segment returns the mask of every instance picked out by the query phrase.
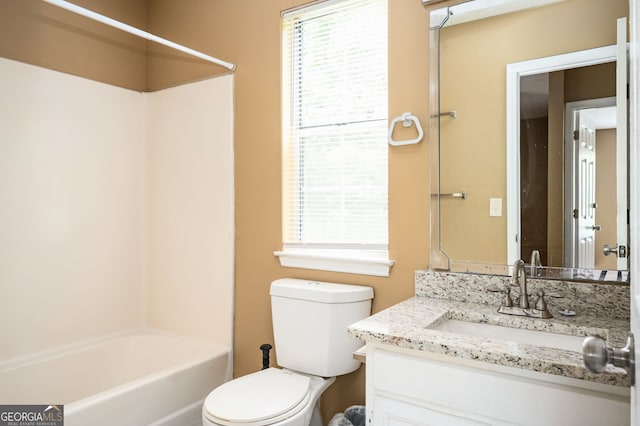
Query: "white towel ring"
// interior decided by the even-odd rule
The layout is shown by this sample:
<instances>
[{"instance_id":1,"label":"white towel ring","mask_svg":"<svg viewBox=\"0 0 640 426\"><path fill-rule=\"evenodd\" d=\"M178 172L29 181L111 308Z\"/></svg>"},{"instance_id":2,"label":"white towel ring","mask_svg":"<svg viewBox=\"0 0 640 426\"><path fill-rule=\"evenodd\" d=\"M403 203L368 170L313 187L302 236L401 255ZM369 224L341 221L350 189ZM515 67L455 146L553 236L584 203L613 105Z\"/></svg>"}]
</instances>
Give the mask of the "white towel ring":
<instances>
[{"instance_id":1,"label":"white towel ring","mask_svg":"<svg viewBox=\"0 0 640 426\"><path fill-rule=\"evenodd\" d=\"M388 143L393 146L399 146L419 143L422 139L424 135L422 127L419 120L415 115L410 112L402 113L402 116L394 118L391 122L388 133ZM397 141L393 139L393 133L395 126L399 121L402 121L402 127L409 128L414 123L418 132L417 137L413 139Z\"/></svg>"}]
</instances>

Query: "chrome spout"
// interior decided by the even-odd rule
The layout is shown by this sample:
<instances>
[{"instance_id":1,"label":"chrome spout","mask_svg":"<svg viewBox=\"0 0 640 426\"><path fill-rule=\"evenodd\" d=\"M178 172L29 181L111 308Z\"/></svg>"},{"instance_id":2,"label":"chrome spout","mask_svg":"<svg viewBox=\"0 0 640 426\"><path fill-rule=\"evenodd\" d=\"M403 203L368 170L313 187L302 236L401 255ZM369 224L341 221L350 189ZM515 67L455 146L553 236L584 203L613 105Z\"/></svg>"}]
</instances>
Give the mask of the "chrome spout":
<instances>
[{"instance_id":1,"label":"chrome spout","mask_svg":"<svg viewBox=\"0 0 640 426\"><path fill-rule=\"evenodd\" d=\"M531 254L530 271L530 276L534 277L538 276L538 268L542 267L540 256L540 254L538 250L533 250Z\"/></svg>"},{"instance_id":2,"label":"chrome spout","mask_svg":"<svg viewBox=\"0 0 640 426\"><path fill-rule=\"evenodd\" d=\"M527 285L525 268L525 264L523 260L520 259L515 262L513 266L512 285L519 286L520 290L519 299L519 307L523 309L529 309L529 302L527 292Z\"/></svg>"}]
</instances>

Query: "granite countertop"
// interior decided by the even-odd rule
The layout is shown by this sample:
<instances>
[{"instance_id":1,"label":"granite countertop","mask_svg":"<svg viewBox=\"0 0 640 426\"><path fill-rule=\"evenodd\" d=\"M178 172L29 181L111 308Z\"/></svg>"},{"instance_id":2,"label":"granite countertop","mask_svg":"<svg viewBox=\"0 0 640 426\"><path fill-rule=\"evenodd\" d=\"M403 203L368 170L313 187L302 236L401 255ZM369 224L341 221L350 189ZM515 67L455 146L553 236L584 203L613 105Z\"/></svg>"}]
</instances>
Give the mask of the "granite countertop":
<instances>
[{"instance_id":1,"label":"granite countertop","mask_svg":"<svg viewBox=\"0 0 640 426\"><path fill-rule=\"evenodd\" d=\"M501 314L497 312L498 305L483 303L448 300L421 296L416 296L349 326L351 336L366 342L376 342L393 346L528 370L619 386L630 386L625 370L610 366L601 374L590 373L584 366L581 352L577 352L509 341L441 331L432 329L448 319L459 320L581 336L598 334L606 338L609 346L623 347L629 328L629 320L579 314L572 317L563 317L556 310L552 319L539 319Z\"/></svg>"}]
</instances>

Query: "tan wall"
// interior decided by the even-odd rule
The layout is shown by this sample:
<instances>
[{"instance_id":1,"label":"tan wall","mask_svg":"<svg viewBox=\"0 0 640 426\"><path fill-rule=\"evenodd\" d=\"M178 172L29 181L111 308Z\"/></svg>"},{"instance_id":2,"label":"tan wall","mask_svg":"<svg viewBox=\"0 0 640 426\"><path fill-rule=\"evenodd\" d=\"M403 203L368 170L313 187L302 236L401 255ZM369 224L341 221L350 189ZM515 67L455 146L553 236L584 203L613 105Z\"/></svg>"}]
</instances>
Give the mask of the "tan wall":
<instances>
[{"instance_id":1,"label":"tan wall","mask_svg":"<svg viewBox=\"0 0 640 426\"><path fill-rule=\"evenodd\" d=\"M564 157L563 141L564 121L564 71L559 71L549 74L549 129L548 152L548 209L547 232L547 266L553 266L562 267L564 259L564 222L563 217Z\"/></svg>"},{"instance_id":2,"label":"tan wall","mask_svg":"<svg viewBox=\"0 0 640 426\"><path fill-rule=\"evenodd\" d=\"M608 97L615 96L616 92L616 65L613 61L608 63L572 69L564 71L565 87L565 102L569 102Z\"/></svg>"},{"instance_id":3,"label":"tan wall","mask_svg":"<svg viewBox=\"0 0 640 426\"><path fill-rule=\"evenodd\" d=\"M596 224L601 225L602 229L595 233L595 267L603 269L617 269L617 256L604 256L602 248L606 243L612 247L616 245L617 237L616 209L612 207L617 205L616 176L616 129L604 129L596 131L596 201L600 208L596 209Z\"/></svg>"},{"instance_id":4,"label":"tan wall","mask_svg":"<svg viewBox=\"0 0 640 426\"><path fill-rule=\"evenodd\" d=\"M505 71L506 64L563 53L614 44L616 32L616 18L627 15L628 1L620 0L605 2L598 0L568 0L554 5L450 27L443 30L441 46L441 92L441 107L442 111L457 110L458 120L443 119L442 129L442 192L467 191L468 200L448 199L442 205L442 230L443 248L453 259L501 263L506 262L506 141L506 94ZM503 217L489 217L489 197L503 198Z\"/></svg>"},{"instance_id":5,"label":"tan wall","mask_svg":"<svg viewBox=\"0 0 640 426\"><path fill-rule=\"evenodd\" d=\"M0 0L0 56L69 73L131 89L141 91L146 88L146 41L137 37L92 21L39 0ZM75 4L95 11L144 30L147 26L147 0L75 0Z\"/></svg>"},{"instance_id":6,"label":"tan wall","mask_svg":"<svg viewBox=\"0 0 640 426\"><path fill-rule=\"evenodd\" d=\"M155 90L177 84L226 73L226 69L121 31L38 0L0 0L0 56L80 76L139 91ZM189 47L218 57L232 48L231 42L224 45L229 49L218 49L223 39L219 37L212 41L209 15L189 16L186 22L174 22L174 15L163 6L169 2L149 0L74 0L72 3L181 44L192 43ZM162 33L151 31L148 24L152 20L157 28L162 28ZM221 20L222 24L232 24L233 20ZM182 2L173 2L179 8ZM219 50L210 50L212 46Z\"/></svg>"},{"instance_id":7,"label":"tan wall","mask_svg":"<svg viewBox=\"0 0 640 426\"><path fill-rule=\"evenodd\" d=\"M228 62L237 63L242 56L242 50L238 50L242 45L256 55L261 54L254 39L257 33L251 30L243 21L247 18L253 22L259 19L259 9L254 6L255 1L189 0L147 0L149 5L148 10L149 31L171 40ZM207 63L156 43L149 43L147 63L147 86L149 90L156 90L179 84L229 72L226 68ZM270 57L268 52L263 52L265 62L274 62L278 57ZM262 68L258 67L251 72L259 73Z\"/></svg>"}]
</instances>

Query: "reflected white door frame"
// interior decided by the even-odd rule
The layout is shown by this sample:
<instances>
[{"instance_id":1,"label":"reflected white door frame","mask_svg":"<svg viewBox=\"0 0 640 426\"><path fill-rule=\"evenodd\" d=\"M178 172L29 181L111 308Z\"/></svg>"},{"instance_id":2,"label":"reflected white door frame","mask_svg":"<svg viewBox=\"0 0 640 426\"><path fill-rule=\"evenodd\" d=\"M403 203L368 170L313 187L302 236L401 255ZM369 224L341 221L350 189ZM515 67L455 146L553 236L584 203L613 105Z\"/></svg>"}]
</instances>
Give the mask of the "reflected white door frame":
<instances>
[{"instance_id":1,"label":"reflected white door frame","mask_svg":"<svg viewBox=\"0 0 640 426\"><path fill-rule=\"evenodd\" d=\"M521 257L520 187L520 78L526 76L600 64L617 61L617 45L603 47L542 58L510 64L507 65L507 74L506 78L507 90L507 150L506 154L507 188L507 263L512 264Z\"/></svg>"}]
</instances>

